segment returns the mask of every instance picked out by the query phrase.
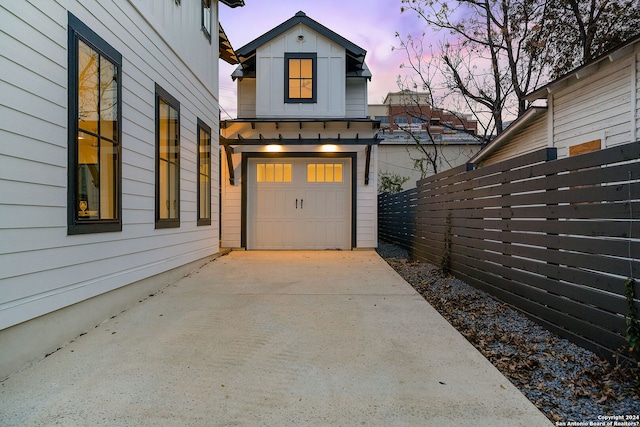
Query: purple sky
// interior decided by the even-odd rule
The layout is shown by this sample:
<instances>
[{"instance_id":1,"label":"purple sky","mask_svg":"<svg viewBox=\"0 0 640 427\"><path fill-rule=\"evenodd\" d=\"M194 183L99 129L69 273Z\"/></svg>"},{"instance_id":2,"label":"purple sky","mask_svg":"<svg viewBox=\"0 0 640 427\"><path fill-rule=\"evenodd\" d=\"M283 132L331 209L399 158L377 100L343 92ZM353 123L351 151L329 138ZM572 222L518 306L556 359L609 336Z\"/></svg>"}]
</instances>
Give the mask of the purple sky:
<instances>
[{"instance_id":1,"label":"purple sky","mask_svg":"<svg viewBox=\"0 0 640 427\"><path fill-rule=\"evenodd\" d=\"M221 3L219 7L220 21L234 49L241 47L292 17L301 9L309 17L344 37L367 51L365 61L374 75L369 84L369 103L381 103L388 91L397 91L397 75L401 73L400 65L405 59L402 51L392 51L392 46L397 45L396 32L404 36L408 34L420 34L424 29L424 23L412 12L400 13L401 0L245 0L246 6L239 8L231 9ZM236 112L236 87L230 76L235 67L220 60L220 94L223 120L229 118L225 110L235 118Z\"/></svg>"}]
</instances>

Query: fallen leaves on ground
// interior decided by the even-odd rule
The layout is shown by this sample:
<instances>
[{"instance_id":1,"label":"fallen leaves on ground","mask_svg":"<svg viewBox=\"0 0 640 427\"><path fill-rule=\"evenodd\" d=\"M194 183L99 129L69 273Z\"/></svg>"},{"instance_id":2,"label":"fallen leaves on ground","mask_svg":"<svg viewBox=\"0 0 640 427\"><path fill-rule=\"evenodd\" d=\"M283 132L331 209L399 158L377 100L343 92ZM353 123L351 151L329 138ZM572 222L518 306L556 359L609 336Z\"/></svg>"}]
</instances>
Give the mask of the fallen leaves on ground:
<instances>
[{"instance_id":1,"label":"fallen leaves on ground","mask_svg":"<svg viewBox=\"0 0 640 427\"><path fill-rule=\"evenodd\" d=\"M511 381L552 421L573 420L580 416L592 416L595 412L624 411L630 406L640 407L639 391L634 384L632 371L621 366L615 366L591 353L560 338L526 318L523 314L452 277L442 277L435 266L427 264L396 259L387 259L388 263L428 301L434 308ZM617 408L610 405L623 400L624 406ZM576 405L582 413L576 412Z\"/></svg>"}]
</instances>

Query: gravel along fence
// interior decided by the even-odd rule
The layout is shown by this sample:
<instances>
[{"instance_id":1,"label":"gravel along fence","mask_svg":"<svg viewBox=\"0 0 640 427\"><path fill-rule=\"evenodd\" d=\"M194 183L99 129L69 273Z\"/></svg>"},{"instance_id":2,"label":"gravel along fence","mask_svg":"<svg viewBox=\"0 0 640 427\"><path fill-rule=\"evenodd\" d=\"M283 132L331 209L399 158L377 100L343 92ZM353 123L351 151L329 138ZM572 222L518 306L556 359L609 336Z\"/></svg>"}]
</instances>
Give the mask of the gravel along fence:
<instances>
[{"instance_id":1,"label":"gravel along fence","mask_svg":"<svg viewBox=\"0 0 640 427\"><path fill-rule=\"evenodd\" d=\"M585 349L557 336L529 319L520 312L484 293L451 276L443 277L436 266L428 264L409 261L406 251L394 245L381 243L377 252L444 317L556 425L617 425L640 426L640 382L636 372L627 366L611 364Z\"/></svg>"}]
</instances>

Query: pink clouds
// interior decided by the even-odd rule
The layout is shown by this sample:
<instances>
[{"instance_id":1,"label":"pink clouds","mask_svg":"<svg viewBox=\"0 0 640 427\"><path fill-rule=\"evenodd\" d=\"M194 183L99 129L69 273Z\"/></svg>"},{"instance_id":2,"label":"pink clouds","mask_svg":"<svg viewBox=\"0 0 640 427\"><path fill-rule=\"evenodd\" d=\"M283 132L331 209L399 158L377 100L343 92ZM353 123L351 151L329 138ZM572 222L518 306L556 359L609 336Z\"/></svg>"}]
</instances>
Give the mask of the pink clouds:
<instances>
[{"instance_id":1,"label":"pink clouds","mask_svg":"<svg viewBox=\"0 0 640 427\"><path fill-rule=\"evenodd\" d=\"M246 7L232 9L220 4L220 20L233 46L239 48L295 15L300 10L304 11L308 16L366 50L367 54L366 61L373 75L372 80L369 85L369 103L381 103L387 92L399 90L396 82L398 74L402 72L400 65L405 59L403 52L391 49L399 43L394 33L407 34L421 34L424 30L424 23L411 12L400 13L401 0L324 0L320 2L316 0L245 0ZM235 85L229 76L235 67L220 61L220 105L231 114L235 116ZM223 110L222 117L228 118Z\"/></svg>"}]
</instances>

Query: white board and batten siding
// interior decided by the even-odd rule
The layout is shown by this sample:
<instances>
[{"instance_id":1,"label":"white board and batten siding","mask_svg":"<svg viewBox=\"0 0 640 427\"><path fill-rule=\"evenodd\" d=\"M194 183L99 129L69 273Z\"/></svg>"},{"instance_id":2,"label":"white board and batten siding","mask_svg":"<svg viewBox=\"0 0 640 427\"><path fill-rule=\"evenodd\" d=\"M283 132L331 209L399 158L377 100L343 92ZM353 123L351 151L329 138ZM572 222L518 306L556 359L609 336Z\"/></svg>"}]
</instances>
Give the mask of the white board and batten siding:
<instances>
[{"instance_id":1,"label":"white board and batten siding","mask_svg":"<svg viewBox=\"0 0 640 427\"><path fill-rule=\"evenodd\" d=\"M351 118L364 118L368 117L368 110L367 81L363 78L347 78L346 83L346 117Z\"/></svg>"},{"instance_id":2,"label":"white board and batten siding","mask_svg":"<svg viewBox=\"0 0 640 427\"><path fill-rule=\"evenodd\" d=\"M0 1L0 43L2 47L0 71L0 330L164 272L205 258L218 252L218 178L217 9L212 10L213 44L201 32L200 2L184 1L179 5L172 1L137 0L125 1ZM122 232L67 235L67 11L72 13L122 55ZM181 139L180 228L155 230L155 82L180 101ZM197 147L196 130L198 117L212 128L212 226L197 226Z\"/></svg>"},{"instance_id":3,"label":"white board and batten siding","mask_svg":"<svg viewBox=\"0 0 640 427\"><path fill-rule=\"evenodd\" d=\"M256 89L256 116L262 118L278 118L289 117L342 118L346 117L346 81L345 77L346 57L345 49L302 24L301 23L288 31L259 47L256 51L257 84ZM284 103L284 52L317 53L317 103ZM303 36L303 41L299 41L298 36Z\"/></svg>"}]
</instances>

